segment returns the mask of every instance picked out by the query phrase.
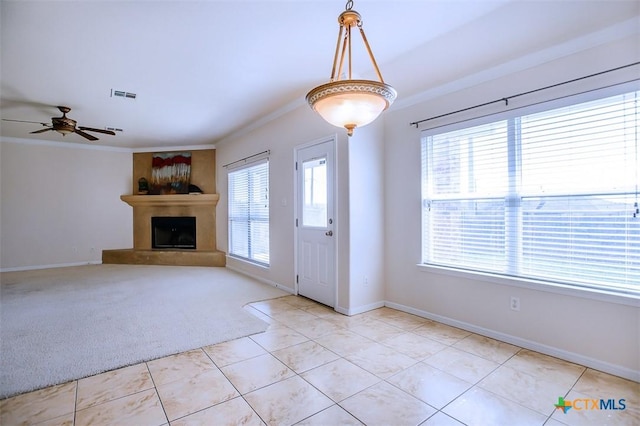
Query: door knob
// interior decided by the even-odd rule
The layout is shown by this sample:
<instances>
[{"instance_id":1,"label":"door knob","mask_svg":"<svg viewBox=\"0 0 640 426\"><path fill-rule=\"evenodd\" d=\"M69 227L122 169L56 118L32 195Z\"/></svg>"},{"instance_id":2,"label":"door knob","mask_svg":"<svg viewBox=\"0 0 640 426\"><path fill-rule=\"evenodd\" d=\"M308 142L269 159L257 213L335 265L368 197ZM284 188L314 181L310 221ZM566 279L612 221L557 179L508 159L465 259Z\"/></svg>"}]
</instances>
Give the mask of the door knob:
<instances>
[{"instance_id":1,"label":"door knob","mask_svg":"<svg viewBox=\"0 0 640 426\"><path fill-rule=\"evenodd\" d=\"M324 235L328 236L332 236L333 234L332 230L330 230L324 233L326 234Z\"/></svg>"}]
</instances>

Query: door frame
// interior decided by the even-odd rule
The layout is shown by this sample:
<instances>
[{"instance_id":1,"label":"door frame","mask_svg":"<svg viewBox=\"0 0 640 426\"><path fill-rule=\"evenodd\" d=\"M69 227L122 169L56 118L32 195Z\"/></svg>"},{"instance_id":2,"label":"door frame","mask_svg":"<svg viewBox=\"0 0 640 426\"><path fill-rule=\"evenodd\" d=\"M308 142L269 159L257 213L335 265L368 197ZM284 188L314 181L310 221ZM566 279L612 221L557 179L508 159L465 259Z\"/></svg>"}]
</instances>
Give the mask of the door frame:
<instances>
[{"instance_id":1,"label":"door frame","mask_svg":"<svg viewBox=\"0 0 640 426\"><path fill-rule=\"evenodd\" d=\"M297 166L300 151L307 148L320 144L329 142L333 151L333 176L331 176L334 185L333 192L333 212L329 212L333 220L333 229L334 253L332 261L334 262L334 292L333 309L335 310L338 305L338 250L339 227L339 221L337 217L338 207L338 152L337 148L338 134L333 134L328 136L295 146L293 159L294 181L294 219L293 223L294 231L294 274L293 278L295 294L299 295L299 284L297 279L299 272L299 232L298 224L300 217L299 204L300 200L299 183Z\"/></svg>"}]
</instances>

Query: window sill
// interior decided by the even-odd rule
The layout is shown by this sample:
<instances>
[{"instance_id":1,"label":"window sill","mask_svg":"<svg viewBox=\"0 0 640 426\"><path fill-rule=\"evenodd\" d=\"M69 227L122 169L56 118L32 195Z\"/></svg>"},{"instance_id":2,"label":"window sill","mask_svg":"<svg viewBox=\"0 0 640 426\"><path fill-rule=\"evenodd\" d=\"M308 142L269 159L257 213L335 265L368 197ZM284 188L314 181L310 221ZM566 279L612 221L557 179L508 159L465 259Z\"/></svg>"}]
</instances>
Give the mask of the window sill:
<instances>
[{"instance_id":1,"label":"window sill","mask_svg":"<svg viewBox=\"0 0 640 426\"><path fill-rule=\"evenodd\" d=\"M483 281L505 286L516 287L545 292L589 299L606 302L613 303L636 307L640 307L640 294L626 294L592 288L581 288L570 285L516 277L512 277L501 275L475 271L465 270L448 267L423 264L416 264L420 271L458 277L466 279Z\"/></svg>"}]
</instances>

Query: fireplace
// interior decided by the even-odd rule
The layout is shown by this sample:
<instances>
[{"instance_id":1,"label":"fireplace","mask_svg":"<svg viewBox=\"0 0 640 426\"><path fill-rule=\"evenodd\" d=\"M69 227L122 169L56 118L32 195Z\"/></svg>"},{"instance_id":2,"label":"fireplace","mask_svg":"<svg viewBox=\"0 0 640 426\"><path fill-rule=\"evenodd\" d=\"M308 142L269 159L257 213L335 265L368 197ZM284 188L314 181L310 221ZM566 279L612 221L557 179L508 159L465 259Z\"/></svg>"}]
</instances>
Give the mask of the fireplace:
<instances>
[{"instance_id":1,"label":"fireplace","mask_svg":"<svg viewBox=\"0 0 640 426\"><path fill-rule=\"evenodd\" d=\"M203 193L196 195L181 194L161 195L121 195L122 201L133 207L133 249L119 249L103 250L102 263L107 264L132 264L198 266L226 266L226 254L216 248L216 208L219 198L218 194ZM155 233L152 218L163 220L167 218L188 218L190 223L188 231L192 236L195 228L195 236L190 239L189 249L184 247L184 234L181 241L179 234L185 230L180 226L171 226L168 230L164 223L160 224L164 231ZM169 239L168 243L161 241L162 236ZM178 237L172 239L178 232ZM157 236L159 241L153 241Z\"/></svg>"},{"instance_id":2,"label":"fireplace","mask_svg":"<svg viewBox=\"0 0 640 426\"><path fill-rule=\"evenodd\" d=\"M181 216L179 217L151 217L151 224L152 230L151 234L152 240L152 249L187 249L196 250L196 217Z\"/></svg>"}]
</instances>

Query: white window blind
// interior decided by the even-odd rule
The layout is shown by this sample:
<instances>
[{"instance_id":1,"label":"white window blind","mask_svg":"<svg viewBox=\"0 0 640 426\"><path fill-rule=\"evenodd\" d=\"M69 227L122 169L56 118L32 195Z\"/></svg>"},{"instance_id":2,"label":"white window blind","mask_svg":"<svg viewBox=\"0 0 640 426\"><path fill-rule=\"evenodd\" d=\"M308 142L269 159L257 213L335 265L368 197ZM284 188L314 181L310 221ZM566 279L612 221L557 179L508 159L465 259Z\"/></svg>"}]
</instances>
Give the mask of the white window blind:
<instances>
[{"instance_id":1,"label":"white window blind","mask_svg":"<svg viewBox=\"0 0 640 426\"><path fill-rule=\"evenodd\" d=\"M269 161L265 159L228 171L228 191L229 195L228 210L228 224L229 254L238 257L264 265L269 265Z\"/></svg>"},{"instance_id":2,"label":"white window blind","mask_svg":"<svg viewBox=\"0 0 640 426\"><path fill-rule=\"evenodd\" d=\"M423 263L534 279L578 286L601 288L623 293L640 293L640 215L638 211L639 161L639 91L439 134L426 134L422 141Z\"/></svg>"}]
</instances>

